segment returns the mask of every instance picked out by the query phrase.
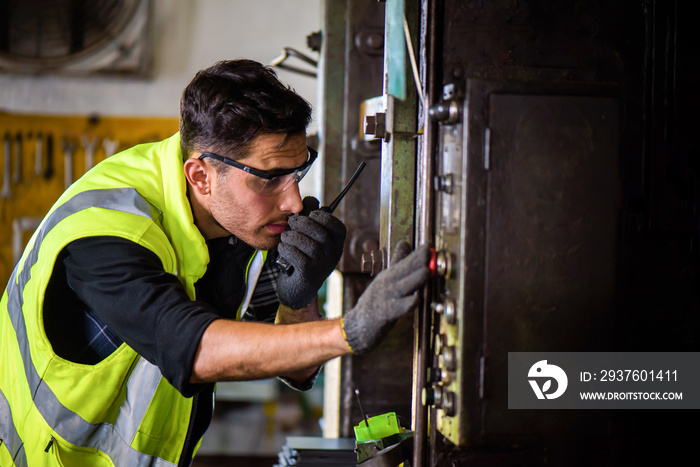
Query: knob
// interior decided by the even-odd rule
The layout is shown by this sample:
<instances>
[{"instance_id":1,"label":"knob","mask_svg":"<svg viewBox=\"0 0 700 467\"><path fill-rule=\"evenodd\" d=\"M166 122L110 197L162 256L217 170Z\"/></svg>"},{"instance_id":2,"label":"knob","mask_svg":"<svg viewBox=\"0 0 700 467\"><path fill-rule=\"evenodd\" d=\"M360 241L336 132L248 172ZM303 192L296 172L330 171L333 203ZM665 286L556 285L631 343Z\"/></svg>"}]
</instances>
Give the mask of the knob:
<instances>
[{"instance_id":1,"label":"knob","mask_svg":"<svg viewBox=\"0 0 700 467\"><path fill-rule=\"evenodd\" d=\"M436 367L430 367L429 370L429 381L436 383L441 383L446 385L451 382L450 373L442 368Z\"/></svg>"},{"instance_id":2,"label":"knob","mask_svg":"<svg viewBox=\"0 0 700 467\"><path fill-rule=\"evenodd\" d=\"M429 108L428 115L432 120L446 124L452 124L457 123L460 119L460 106L456 101L452 100L453 101L442 101L435 104Z\"/></svg>"},{"instance_id":3,"label":"knob","mask_svg":"<svg viewBox=\"0 0 700 467\"><path fill-rule=\"evenodd\" d=\"M447 416L454 416L455 412L455 396L453 392L449 391L443 391L441 402L438 406L444 411Z\"/></svg>"},{"instance_id":4,"label":"knob","mask_svg":"<svg viewBox=\"0 0 700 467\"><path fill-rule=\"evenodd\" d=\"M434 406L443 410L447 416L453 416L455 411L455 397L453 392L444 389L442 385L438 385L436 384L429 388L423 388L421 395L421 401L424 406Z\"/></svg>"},{"instance_id":5,"label":"knob","mask_svg":"<svg viewBox=\"0 0 700 467\"><path fill-rule=\"evenodd\" d=\"M444 368L449 371L455 371L457 367L457 355L456 350L454 346L446 346L442 348L442 352Z\"/></svg>"},{"instance_id":6,"label":"knob","mask_svg":"<svg viewBox=\"0 0 700 467\"><path fill-rule=\"evenodd\" d=\"M445 319L448 324L452 325L456 324L457 320L457 314L455 304L452 299L446 299L444 305L444 315Z\"/></svg>"},{"instance_id":7,"label":"knob","mask_svg":"<svg viewBox=\"0 0 700 467\"><path fill-rule=\"evenodd\" d=\"M434 385L429 388L423 388L421 396L423 406L439 406L442 404L443 396L443 390L442 386L438 385Z\"/></svg>"},{"instance_id":8,"label":"knob","mask_svg":"<svg viewBox=\"0 0 700 467\"><path fill-rule=\"evenodd\" d=\"M436 190L444 192L450 194L453 192L454 178L453 174L446 174L442 175L436 176L435 180Z\"/></svg>"},{"instance_id":9,"label":"knob","mask_svg":"<svg viewBox=\"0 0 700 467\"><path fill-rule=\"evenodd\" d=\"M421 399L422 405L426 407L434 404L434 394L432 390L432 389L427 388L423 388L421 394Z\"/></svg>"},{"instance_id":10,"label":"knob","mask_svg":"<svg viewBox=\"0 0 700 467\"><path fill-rule=\"evenodd\" d=\"M452 254L445 250L442 250L438 252L437 251L435 260L436 262L435 266L436 268L435 270L437 274L447 279L451 278L452 272Z\"/></svg>"},{"instance_id":11,"label":"knob","mask_svg":"<svg viewBox=\"0 0 700 467\"><path fill-rule=\"evenodd\" d=\"M437 313L444 316L448 324L454 325L457 321L456 307L453 299L448 298L444 298L444 303L439 302L435 302L431 304L432 309Z\"/></svg>"}]
</instances>

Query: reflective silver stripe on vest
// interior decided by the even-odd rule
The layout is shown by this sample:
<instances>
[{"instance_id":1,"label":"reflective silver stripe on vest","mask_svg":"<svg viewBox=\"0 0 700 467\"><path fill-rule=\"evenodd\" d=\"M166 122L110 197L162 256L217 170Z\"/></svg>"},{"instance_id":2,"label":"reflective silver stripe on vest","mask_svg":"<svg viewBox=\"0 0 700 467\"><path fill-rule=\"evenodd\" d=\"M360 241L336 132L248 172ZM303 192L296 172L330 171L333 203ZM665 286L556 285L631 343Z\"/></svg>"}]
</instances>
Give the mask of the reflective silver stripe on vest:
<instances>
[{"instance_id":1,"label":"reflective silver stripe on vest","mask_svg":"<svg viewBox=\"0 0 700 467\"><path fill-rule=\"evenodd\" d=\"M0 437L1 443L5 445L12 457L14 462L17 467L27 467L27 462L22 441L14 426L11 415L9 404L4 394L0 390Z\"/></svg>"},{"instance_id":2,"label":"reflective silver stripe on vest","mask_svg":"<svg viewBox=\"0 0 700 467\"><path fill-rule=\"evenodd\" d=\"M62 405L56 396L40 377L31 359L25 322L22 310L24 289L31 277L31 267L36 264L41 244L49 231L67 217L87 208L96 207L124 212L155 220L161 213L151 205L133 188L92 190L79 193L51 213L41 225L33 246L26 258L21 272L17 278L19 264L15 267L8 285L8 312L17 336L28 384L33 393L34 404L45 419L58 435L73 445L96 449L107 454L115 464L133 466L172 466L176 464L134 450L130 445L142 420L161 377L157 367L140 358L127 383L127 395L114 425L106 423L92 424Z\"/></svg>"},{"instance_id":3,"label":"reflective silver stripe on vest","mask_svg":"<svg viewBox=\"0 0 700 467\"><path fill-rule=\"evenodd\" d=\"M149 405L155 393L161 374L158 368L143 358L140 358L135 368L131 373L127 382L127 388L126 399L120 408L120 412L115 423L115 429L120 435L126 443L131 444L135 436L143 416L146 412Z\"/></svg>"}]
</instances>

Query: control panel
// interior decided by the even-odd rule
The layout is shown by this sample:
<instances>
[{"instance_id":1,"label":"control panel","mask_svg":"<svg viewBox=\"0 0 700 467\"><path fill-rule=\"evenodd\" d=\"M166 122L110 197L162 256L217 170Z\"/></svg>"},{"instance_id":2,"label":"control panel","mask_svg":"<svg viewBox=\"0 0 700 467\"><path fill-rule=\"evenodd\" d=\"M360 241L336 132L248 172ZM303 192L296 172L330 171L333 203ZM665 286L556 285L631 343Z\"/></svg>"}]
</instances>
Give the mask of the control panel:
<instances>
[{"instance_id":1,"label":"control panel","mask_svg":"<svg viewBox=\"0 0 700 467\"><path fill-rule=\"evenodd\" d=\"M438 285L431 306L434 318L434 336L432 361L423 395L423 403L435 409L437 429L453 443L458 444L464 440L465 435L460 427L464 422L461 408L464 404L464 394L465 380L471 372L463 360L464 356L470 353L463 347L470 342L463 338L465 322L462 311L465 307L465 290L462 286L467 268L466 254L467 232L463 227L463 217L466 212L466 180L465 125L463 115L464 91L454 84L444 86L442 100L429 110L431 119L439 122L438 143L435 165L434 195L435 209L435 248L431 264Z\"/></svg>"}]
</instances>

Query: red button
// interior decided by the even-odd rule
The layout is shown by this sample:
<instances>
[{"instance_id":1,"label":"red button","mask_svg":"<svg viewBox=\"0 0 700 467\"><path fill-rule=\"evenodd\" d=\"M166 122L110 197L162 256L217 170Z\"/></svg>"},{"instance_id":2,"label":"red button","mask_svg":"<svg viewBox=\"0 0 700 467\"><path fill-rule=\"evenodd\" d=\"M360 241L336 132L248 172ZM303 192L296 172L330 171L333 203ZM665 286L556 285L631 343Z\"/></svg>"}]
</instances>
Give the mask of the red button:
<instances>
[{"instance_id":1,"label":"red button","mask_svg":"<svg viewBox=\"0 0 700 467\"><path fill-rule=\"evenodd\" d=\"M431 274L432 278L436 277L437 273L437 253L435 248L430 248L431 255L429 263L429 267Z\"/></svg>"}]
</instances>

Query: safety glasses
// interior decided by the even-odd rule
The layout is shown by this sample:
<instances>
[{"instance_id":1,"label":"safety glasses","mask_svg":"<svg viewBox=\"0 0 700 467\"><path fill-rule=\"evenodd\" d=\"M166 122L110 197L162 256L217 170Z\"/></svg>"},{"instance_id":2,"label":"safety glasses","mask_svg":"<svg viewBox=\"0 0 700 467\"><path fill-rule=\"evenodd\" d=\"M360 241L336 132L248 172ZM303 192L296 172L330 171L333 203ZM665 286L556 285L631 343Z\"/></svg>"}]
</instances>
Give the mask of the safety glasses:
<instances>
[{"instance_id":1,"label":"safety glasses","mask_svg":"<svg viewBox=\"0 0 700 467\"><path fill-rule=\"evenodd\" d=\"M234 160L211 153L204 153L197 159L202 160L207 157L217 160L246 172L250 175L246 179L246 184L251 190L260 195L265 196L276 196L283 192L294 183L303 179L310 169L317 156L317 151L307 146L308 156L306 162L301 166L293 169L273 171L273 173L259 170L240 163Z\"/></svg>"}]
</instances>

